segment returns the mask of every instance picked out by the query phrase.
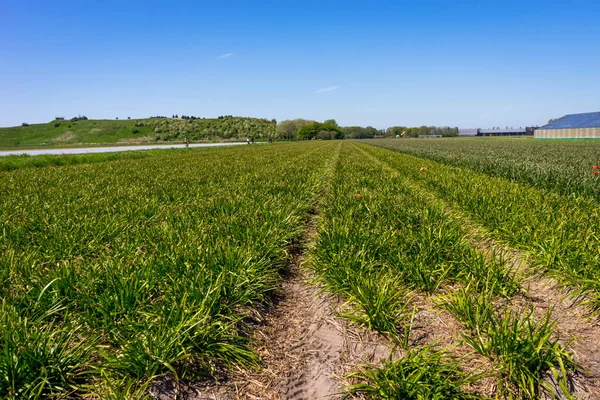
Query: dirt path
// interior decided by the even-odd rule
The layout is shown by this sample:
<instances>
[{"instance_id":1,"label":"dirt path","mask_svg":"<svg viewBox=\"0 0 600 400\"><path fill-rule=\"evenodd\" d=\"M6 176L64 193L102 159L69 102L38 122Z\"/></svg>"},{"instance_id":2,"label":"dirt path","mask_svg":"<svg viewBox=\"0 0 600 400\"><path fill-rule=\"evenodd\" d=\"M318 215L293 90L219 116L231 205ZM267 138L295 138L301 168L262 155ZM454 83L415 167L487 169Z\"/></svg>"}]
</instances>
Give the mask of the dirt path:
<instances>
[{"instance_id":1,"label":"dirt path","mask_svg":"<svg viewBox=\"0 0 600 400\"><path fill-rule=\"evenodd\" d=\"M344 384L343 376L349 371L348 366L358 363L376 362L385 358L388 354L388 347L380 340L365 333L359 336L342 320L336 317L336 308L340 306L339 300L319 292L319 286L307 282L311 279L310 273L301 267L301 261L292 269L291 274L281 289L285 296L267 317L262 328L256 331L256 336L261 338L259 352L263 360L263 370L258 373L247 375L237 383L240 392L249 398L274 399L328 399L341 397L340 386Z\"/></svg>"},{"instance_id":2,"label":"dirt path","mask_svg":"<svg viewBox=\"0 0 600 400\"><path fill-rule=\"evenodd\" d=\"M203 400L208 399L256 399L299 400L334 399L342 397L341 387L346 383L343 377L359 364L377 364L389 355L390 347L384 339L366 331L348 326L346 321L336 316L343 304L340 300L322 292L320 286L316 284L310 271L304 267L306 245L310 244L316 233L312 228L302 244L291 248L292 257L284 280L272 307L252 329L252 337L255 342L254 347L262 359L261 369L254 371L240 370L230 371L220 382L208 382L204 385L188 387L184 389L167 381L157 397L162 400L175 399Z\"/></svg>"},{"instance_id":3,"label":"dirt path","mask_svg":"<svg viewBox=\"0 0 600 400\"><path fill-rule=\"evenodd\" d=\"M288 248L289 260L282 284L275 297L273 305L251 329L254 347L262 359L261 367L258 371L231 370L223 380L185 390L185 395L177 395L173 389L161 398L202 399L287 399L291 400L310 399L333 399L342 397L341 386L345 385L344 376L359 364L377 364L389 355L390 345L382 338L372 333L349 326L346 321L336 316L343 305L342 301L323 292L308 269L304 266L307 251L315 239L319 200L326 197L329 185L341 148L340 144L328 170L313 210L308 216L306 233L301 240Z\"/></svg>"}]
</instances>

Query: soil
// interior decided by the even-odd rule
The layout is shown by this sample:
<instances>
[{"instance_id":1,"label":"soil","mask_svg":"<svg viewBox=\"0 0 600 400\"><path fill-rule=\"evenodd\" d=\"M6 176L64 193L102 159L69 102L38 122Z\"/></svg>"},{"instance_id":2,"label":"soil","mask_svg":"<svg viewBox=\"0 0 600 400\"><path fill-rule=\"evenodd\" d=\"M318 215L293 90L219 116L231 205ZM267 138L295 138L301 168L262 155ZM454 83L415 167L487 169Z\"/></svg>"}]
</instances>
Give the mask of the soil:
<instances>
[{"instance_id":1,"label":"soil","mask_svg":"<svg viewBox=\"0 0 600 400\"><path fill-rule=\"evenodd\" d=\"M74 133L71 131L65 131L64 133L59 136L52 139L53 142L69 142L76 138L75 137Z\"/></svg>"},{"instance_id":2,"label":"soil","mask_svg":"<svg viewBox=\"0 0 600 400\"><path fill-rule=\"evenodd\" d=\"M513 308L525 310L533 306L536 319L542 319L549 310L552 314L552 318L556 323L555 333L560 343L573 353L573 359L580 367L580 371L570 376L573 394L579 399L600 399L600 321L595 317L590 317L590 311L582 302L582 298L573 296L572 291L567 287L561 286L557 280L542 273L533 264L528 255L523 252L516 250L491 238L490 234L483 228L474 224L463 212L452 210L448 213L454 215L462 221L465 226L471 227L471 244L489 257L501 257L506 263L507 267L525 276L525 281L522 285L522 293L516 295L510 302Z\"/></svg>"},{"instance_id":3,"label":"soil","mask_svg":"<svg viewBox=\"0 0 600 400\"><path fill-rule=\"evenodd\" d=\"M583 303L584 298L575 296L570 288L560 285L557 280L542 273L535 268L529 256L523 252L516 250L491 238L484 228L475 225L464 215L459 211L453 210L451 212L463 221L467 221L467 226L471 226L471 244L490 257L501 257L506 263L507 267L524 275L526 279L522 285L522 292L510 300L511 306L517 309L526 310L533 306L536 319L540 320L550 311L556 324L555 333L560 343L573 353L573 359L580 367L580 372L570 375L570 382L573 393L578 399L600 399L600 322L598 318L590 316L590 311Z\"/></svg>"},{"instance_id":4,"label":"soil","mask_svg":"<svg viewBox=\"0 0 600 400\"><path fill-rule=\"evenodd\" d=\"M555 333L560 343L568 348L573 354L573 359L580 367L580 371L570 376L573 394L579 399L600 399L600 322L597 317L590 316L590 311L582 302L583 298L575 296L570 288L563 286L555 279L539 272L527 254L495 240L484 228L474 223L469 216L458 210L447 207L447 214L457 218L470 229L471 237L471 244L489 257L499 257L505 260L507 267L525 276L525 281L522 286L522 293L515 296L511 301L511 307L524 310L532 306L535 310L535 316L539 321L549 310L552 314L552 318L556 323Z\"/></svg>"},{"instance_id":5,"label":"soil","mask_svg":"<svg viewBox=\"0 0 600 400\"><path fill-rule=\"evenodd\" d=\"M359 364L378 364L389 356L392 347L384 338L360 328L351 326L337 315L343 305L342 301L323 292L321 286L315 283L311 272L302 266L305 252L301 249L294 257L280 290L277 303L252 330L258 352L262 360L261 370L255 371L237 371L230 375L227 381L197 390L196 399L287 399L291 400L310 399L333 399L342 397L342 387L347 383L343 377ZM308 237L314 236L314 230L309 232Z\"/></svg>"}]
</instances>

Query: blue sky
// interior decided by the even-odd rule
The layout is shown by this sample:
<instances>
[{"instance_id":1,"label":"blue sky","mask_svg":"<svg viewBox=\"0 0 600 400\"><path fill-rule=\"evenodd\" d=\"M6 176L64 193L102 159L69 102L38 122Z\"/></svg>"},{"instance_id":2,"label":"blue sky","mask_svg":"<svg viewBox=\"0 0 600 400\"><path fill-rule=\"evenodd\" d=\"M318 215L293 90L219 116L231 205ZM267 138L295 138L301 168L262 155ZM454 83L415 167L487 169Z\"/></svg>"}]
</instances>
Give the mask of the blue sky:
<instances>
[{"instance_id":1,"label":"blue sky","mask_svg":"<svg viewBox=\"0 0 600 400\"><path fill-rule=\"evenodd\" d=\"M445 125L465 127L521 126L539 124L568 113L600 111L600 1L419 1L244 1L175 1L47 1L7 0L0 11L0 126L49 121L56 116L71 117L80 114L93 118L118 118L179 114L213 117L227 114L282 119L301 118L321 120L334 118L342 125L370 125L380 128L396 125Z\"/></svg>"}]
</instances>

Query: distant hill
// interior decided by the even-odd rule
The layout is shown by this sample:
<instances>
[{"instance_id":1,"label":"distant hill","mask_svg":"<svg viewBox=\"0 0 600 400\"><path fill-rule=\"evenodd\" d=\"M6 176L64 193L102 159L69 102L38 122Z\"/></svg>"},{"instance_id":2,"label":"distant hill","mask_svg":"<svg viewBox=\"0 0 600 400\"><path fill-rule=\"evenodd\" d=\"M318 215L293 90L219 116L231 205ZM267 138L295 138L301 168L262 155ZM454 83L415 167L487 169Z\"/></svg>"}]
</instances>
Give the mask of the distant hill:
<instances>
[{"instance_id":1,"label":"distant hill","mask_svg":"<svg viewBox=\"0 0 600 400\"><path fill-rule=\"evenodd\" d=\"M192 141L216 141L238 139L243 139L247 137L264 138L275 135L276 124L275 120L228 116L211 119L154 118L122 120L80 120L76 121L62 120L55 120L48 123L6 128L0 128L0 147L57 146L107 144L126 144L180 142L186 137Z\"/></svg>"}]
</instances>

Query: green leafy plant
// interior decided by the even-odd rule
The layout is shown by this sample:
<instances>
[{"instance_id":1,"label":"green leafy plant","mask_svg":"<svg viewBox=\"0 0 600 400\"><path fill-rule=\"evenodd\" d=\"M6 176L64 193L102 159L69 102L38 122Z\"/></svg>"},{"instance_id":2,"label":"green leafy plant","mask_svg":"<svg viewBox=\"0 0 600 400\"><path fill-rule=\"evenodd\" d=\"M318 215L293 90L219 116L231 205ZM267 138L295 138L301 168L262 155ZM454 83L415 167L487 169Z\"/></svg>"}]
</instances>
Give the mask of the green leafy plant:
<instances>
[{"instance_id":1,"label":"green leafy plant","mask_svg":"<svg viewBox=\"0 0 600 400\"><path fill-rule=\"evenodd\" d=\"M418 350L409 350L402 359L395 361L388 360L381 368L365 368L346 377L356 382L347 388L349 395L359 394L371 399L440 399L444 398L461 399L479 399L479 396L465 392L463 387L480 379L483 375L473 374L467 374L461 371L459 362L443 353L429 348L425 348Z\"/></svg>"}]
</instances>

